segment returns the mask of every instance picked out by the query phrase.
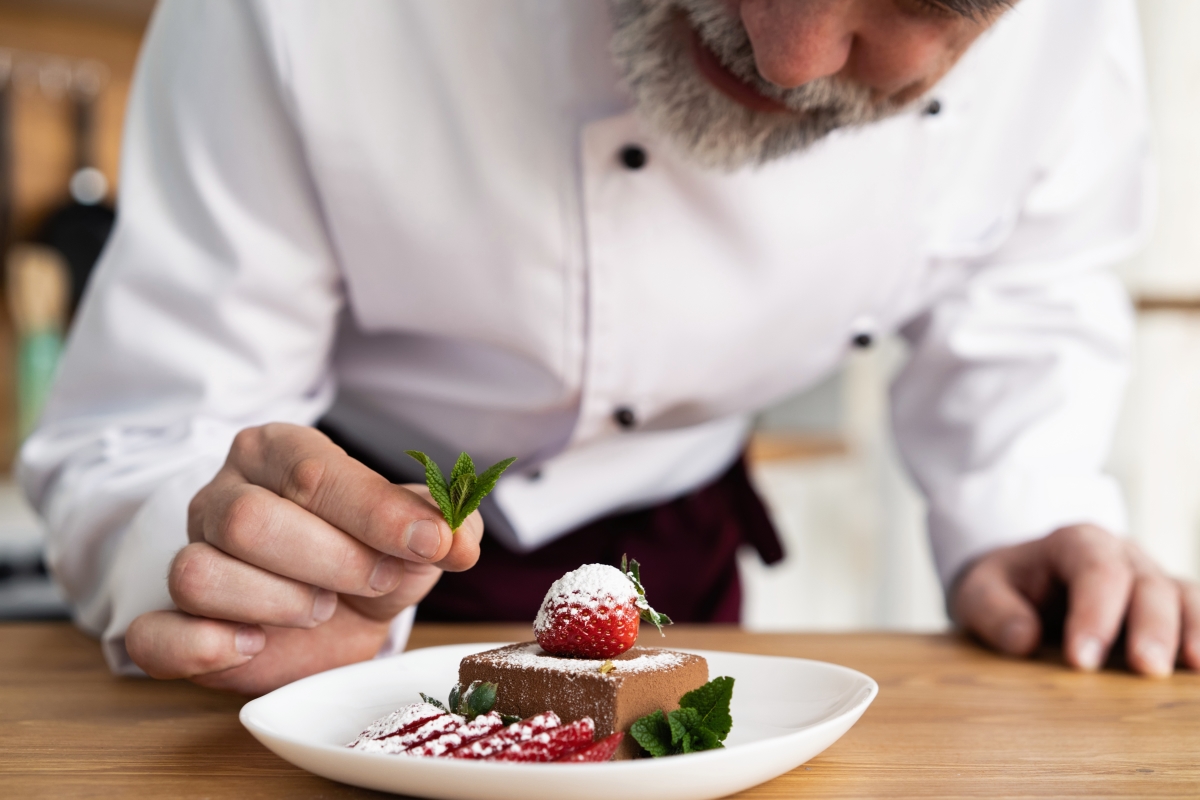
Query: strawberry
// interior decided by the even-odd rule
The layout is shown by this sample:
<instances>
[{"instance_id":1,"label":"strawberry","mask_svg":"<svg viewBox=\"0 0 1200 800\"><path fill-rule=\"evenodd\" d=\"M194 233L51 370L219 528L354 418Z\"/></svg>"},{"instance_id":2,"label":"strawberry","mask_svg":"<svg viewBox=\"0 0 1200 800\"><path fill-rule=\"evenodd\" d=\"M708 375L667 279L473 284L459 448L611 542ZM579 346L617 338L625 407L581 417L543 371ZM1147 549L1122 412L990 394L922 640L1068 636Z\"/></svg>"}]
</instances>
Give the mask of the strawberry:
<instances>
[{"instance_id":1,"label":"strawberry","mask_svg":"<svg viewBox=\"0 0 1200 800\"><path fill-rule=\"evenodd\" d=\"M552 585L544 599L534 623L535 637L542 648L551 655L597 659L611 659L628 650L636 642L640 621L644 619L656 625L661 633L661 626L671 622L667 616L656 612L648 605L640 578L640 569L637 561L627 562L623 557L621 569L601 564L586 565L566 574Z\"/></svg>"},{"instance_id":2,"label":"strawberry","mask_svg":"<svg viewBox=\"0 0 1200 800\"><path fill-rule=\"evenodd\" d=\"M585 717L577 721L553 729L522 742L516 742L494 755L488 760L519 762L545 762L554 761L591 745L594 737L594 723L590 718Z\"/></svg>"},{"instance_id":3,"label":"strawberry","mask_svg":"<svg viewBox=\"0 0 1200 800\"><path fill-rule=\"evenodd\" d=\"M493 734L461 746L449 752L447 757L460 759L489 760L508 749L513 745L530 741L539 736L560 726L561 722L560 717L549 711L524 720L513 723Z\"/></svg>"},{"instance_id":4,"label":"strawberry","mask_svg":"<svg viewBox=\"0 0 1200 800\"><path fill-rule=\"evenodd\" d=\"M556 761L563 762L604 762L610 760L615 753L625 734L619 731L599 741L559 757Z\"/></svg>"}]
</instances>

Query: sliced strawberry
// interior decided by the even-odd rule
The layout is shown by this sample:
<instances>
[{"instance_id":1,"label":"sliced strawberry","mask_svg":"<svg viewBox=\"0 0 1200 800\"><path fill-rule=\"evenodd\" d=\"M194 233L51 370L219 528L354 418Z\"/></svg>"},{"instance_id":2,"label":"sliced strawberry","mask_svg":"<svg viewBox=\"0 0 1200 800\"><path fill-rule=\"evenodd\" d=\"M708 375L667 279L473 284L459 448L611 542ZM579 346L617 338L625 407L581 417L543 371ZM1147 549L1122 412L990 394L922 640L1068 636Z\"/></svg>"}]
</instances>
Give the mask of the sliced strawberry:
<instances>
[{"instance_id":1,"label":"sliced strawberry","mask_svg":"<svg viewBox=\"0 0 1200 800\"><path fill-rule=\"evenodd\" d=\"M426 721L414 729L382 738L367 741L360 744L356 744L355 748L368 752L379 752L391 754L397 754L446 734L453 733L466 722L462 716L450 714L442 714L437 717Z\"/></svg>"},{"instance_id":2,"label":"sliced strawberry","mask_svg":"<svg viewBox=\"0 0 1200 800\"><path fill-rule=\"evenodd\" d=\"M495 711L477 718L439 736L432 738L421 744L412 746L404 751L405 755L424 757L440 757L448 755L451 751L463 745L476 741L492 734L505 727L502 719Z\"/></svg>"},{"instance_id":3,"label":"sliced strawberry","mask_svg":"<svg viewBox=\"0 0 1200 800\"><path fill-rule=\"evenodd\" d=\"M531 762L547 762L556 760L564 755L586 746L593 741L594 733L594 722L589 718L585 717L577 721L534 736L527 741L515 743L488 759L496 761Z\"/></svg>"},{"instance_id":4,"label":"sliced strawberry","mask_svg":"<svg viewBox=\"0 0 1200 800\"><path fill-rule=\"evenodd\" d=\"M617 732L599 741L568 753L555 760L559 762L606 762L612 758L625 735L623 732Z\"/></svg>"},{"instance_id":5,"label":"sliced strawberry","mask_svg":"<svg viewBox=\"0 0 1200 800\"><path fill-rule=\"evenodd\" d=\"M348 746L355 748L359 743L408 733L415 730L423 724L432 719L444 715L446 712L428 703L416 703L404 707L374 722L357 737L356 741Z\"/></svg>"},{"instance_id":6,"label":"sliced strawberry","mask_svg":"<svg viewBox=\"0 0 1200 800\"><path fill-rule=\"evenodd\" d=\"M537 735L558 727L562 724L560 718L552 712L546 712L513 724L489 736L461 746L451 751L447 757L465 759L487 759L516 743L528 741Z\"/></svg>"}]
</instances>

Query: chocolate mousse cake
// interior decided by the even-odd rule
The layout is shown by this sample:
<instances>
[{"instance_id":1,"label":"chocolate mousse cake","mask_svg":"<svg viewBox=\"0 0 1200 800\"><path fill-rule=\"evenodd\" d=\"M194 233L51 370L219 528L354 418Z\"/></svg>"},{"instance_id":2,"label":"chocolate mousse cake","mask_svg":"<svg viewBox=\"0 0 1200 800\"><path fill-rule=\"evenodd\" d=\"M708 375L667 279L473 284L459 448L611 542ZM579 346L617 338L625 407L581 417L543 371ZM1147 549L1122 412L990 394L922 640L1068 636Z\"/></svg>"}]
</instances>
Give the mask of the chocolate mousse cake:
<instances>
[{"instance_id":1,"label":"chocolate mousse cake","mask_svg":"<svg viewBox=\"0 0 1200 800\"><path fill-rule=\"evenodd\" d=\"M700 656L670 650L635 646L610 660L562 657L549 654L536 642L514 644L465 657L459 664L459 684L466 687L476 680L498 684L496 712L526 718L548 711L554 712L566 723L588 717L594 721L597 740L621 730L627 734L632 723L657 709L667 713L677 708L682 695L708 682L708 663ZM631 759L641 751L638 743L630 736L626 735L616 753L615 759Z\"/></svg>"}]
</instances>

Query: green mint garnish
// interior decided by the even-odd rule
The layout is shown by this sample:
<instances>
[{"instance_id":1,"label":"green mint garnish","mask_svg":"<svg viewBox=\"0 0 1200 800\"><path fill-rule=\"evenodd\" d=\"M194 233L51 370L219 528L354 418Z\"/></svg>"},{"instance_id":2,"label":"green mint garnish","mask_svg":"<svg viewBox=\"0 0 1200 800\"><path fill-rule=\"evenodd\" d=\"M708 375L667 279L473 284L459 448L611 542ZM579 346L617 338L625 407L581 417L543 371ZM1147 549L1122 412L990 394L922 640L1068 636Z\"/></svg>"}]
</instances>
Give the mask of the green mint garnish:
<instances>
[{"instance_id":1,"label":"green mint garnish","mask_svg":"<svg viewBox=\"0 0 1200 800\"><path fill-rule=\"evenodd\" d=\"M421 699L446 713L452 713L465 717L469 721L490 712L496 703L498 687L496 683L473 681L464 692L458 683L451 689L447 704L443 704L430 696L420 693Z\"/></svg>"},{"instance_id":2,"label":"green mint garnish","mask_svg":"<svg viewBox=\"0 0 1200 800\"><path fill-rule=\"evenodd\" d=\"M627 560L626 555L622 555L621 570L633 584L637 592L637 597L635 604L640 611L640 618L655 625L661 635L665 635L662 630L662 626L672 624L671 620L667 615L657 612L649 606L645 596L645 590L640 580L640 564L635 560Z\"/></svg>"},{"instance_id":3,"label":"green mint garnish","mask_svg":"<svg viewBox=\"0 0 1200 800\"><path fill-rule=\"evenodd\" d=\"M453 468L448 482L438 466L431 458L422 452L414 450L404 451L424 466L427 486L433 499L453 531L457 531L469 514L476 510L485 496L492 491L501 475L517 458L505 459L491 466L480 475L476 475L474 463L467 453L461 453Z\"/></svg>"},{"instance_id":4,"label":"green mint garnish","mask_svg":"<svg viewBox=\"0 0 1200 800\"><path fill-rule=\"evenodd\" d=\"M449 710L438 700L420 692L419 694L423 701L435 707L444 712L449 713Z\"/></svg>"},{"instance_id":5,"label":"green mint garnish","mask_svg":"<svg viewBox=\"0 0 1200 800\"><path fill-rule=\"evenodd\" d=\"M637 720L631 727L630 734L652 757L660 757L720 748L733 726L729 708L733 692L734 678L723 676L714 679L703 686L684 694L680 699L680 708L665 715L658 710Z\"/></svg>"},{"instance_id":6,"label":"green mint garnish","mask_svg":"<svg viewBox=\"0 0 1200 800\"><path fill-rule=\"evenodd\" d=\"M672 746L672 735L669 723L661 710L657 710L633 722L630 733L637 742L653 757L662 757L676 754Z\"/></svg>"}]
</instances>

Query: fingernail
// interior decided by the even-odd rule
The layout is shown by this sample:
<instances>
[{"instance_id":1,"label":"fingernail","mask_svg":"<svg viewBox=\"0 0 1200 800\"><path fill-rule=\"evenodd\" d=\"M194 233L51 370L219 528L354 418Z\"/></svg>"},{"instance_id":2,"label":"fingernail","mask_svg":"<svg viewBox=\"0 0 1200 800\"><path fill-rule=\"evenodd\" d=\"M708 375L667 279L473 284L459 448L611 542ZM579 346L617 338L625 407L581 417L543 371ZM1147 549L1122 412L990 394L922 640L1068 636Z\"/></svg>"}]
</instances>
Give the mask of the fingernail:
<instances>
[{"instance_id":1,"label":"fingernail","mask_svg":"<svg viewBox=\"0 0 1200 800\"><path fill-rule=\"evenodd\" d=\"M312 617L316 622L321 623L328 621L333 615L337 606L337 594L328 590L321 589L317 591L312 610Z\"/></svg>"},{"instance_id":2,"label":"fingernail","mask_svg":"<svg viewBox=\"0 0 1200 800\"><path fill-rule=\"evenodd\" d=\"M1005 652L1014 653L1019 653L1028 649L1033 632L1033 625L1026 619L1015 619L1006 624L1001 633L1000 640L1001 647Z\"/></svg>"},{"instance_id":3,"label":"fingernail","mask_svg":"<svg viewBox=\"0 0 1200 800\"><path fill-rule=\"evenodd\" d=\"M436 555L440 547L440 533L437 525L432 520L418 520L410 524L407 535L407 546L410 551L423 558L428 559Z\"/></svg>"},{"instance_id":4,"label":"fingernail","mask_svg":"<svg viewBox=\"0 0 1200 800\"><path fill-rule=\"evenodd\" d=\"M1074 650L1076 664L1079 668L1090 671L1096 670L1100 667L1103 654L1103 645L1097 638L1088 636L1077 640Z\"/></svg>"},{"instance_id":5,"label":"fingernail","mask_svg":"<svg viewBox=\"0 0 1200 800\"><path fill-rule=\"evenodd\" d=\"M1164 677L1170 675L1172 671L1172 663L1166 648L1157 642L1147 641L1137 645L1135 649L1136 654L1148 674L1157 677Z\"/></svg>"},{"instance_id":6,"label":"fingernail","mask_svg":"<svg viewBox=\"0 0 1200 800\"><path fill-rule=\"evenodd\" d=\"M384 593L389 592L397 586L401 578L403 566L399 559L389 556L384 556L378 562L369 581L369 585L373 590Z\"/></svg>"},{"instance_id":7,"label":"fingernail","mask_svg":"<svg viewBox=\"0 0 1200 800\"><path fill-rule=\"evenodd\" d=\"M252 656L262 651L266 643L265 632L257 626L243 625L238 628L235 634L235 648L240 655L247 656Z\"/></svg>"}]
</instances>

